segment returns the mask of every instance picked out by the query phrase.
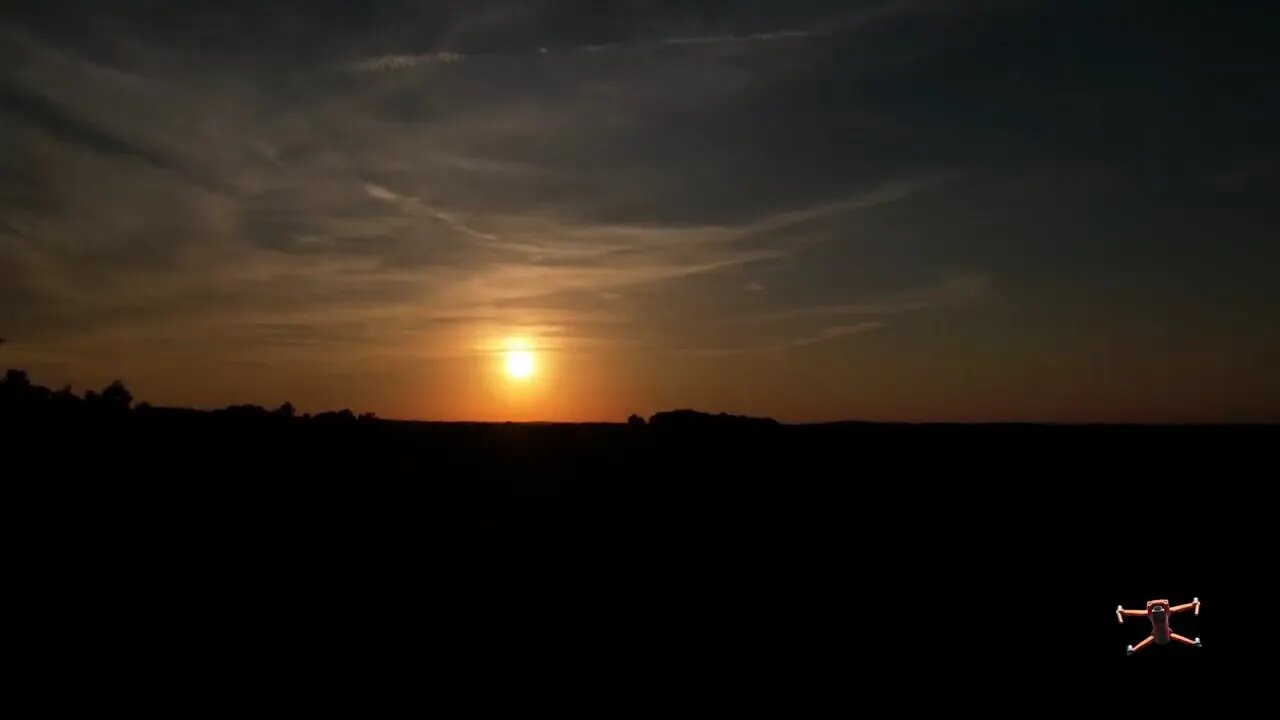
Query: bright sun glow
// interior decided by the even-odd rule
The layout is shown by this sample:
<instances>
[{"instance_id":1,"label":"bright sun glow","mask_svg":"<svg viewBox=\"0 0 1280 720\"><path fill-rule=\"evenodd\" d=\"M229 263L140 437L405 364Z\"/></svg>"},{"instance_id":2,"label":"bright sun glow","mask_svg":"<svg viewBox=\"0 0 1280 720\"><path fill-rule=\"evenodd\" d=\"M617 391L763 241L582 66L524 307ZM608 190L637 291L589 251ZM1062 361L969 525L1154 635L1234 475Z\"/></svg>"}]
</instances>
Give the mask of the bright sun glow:
<instances>
[{"instance_id":1,"label":"bright sun glow","mask_svg":"<svg viewBox=\"0 0 1280 720\"><path fill-rule=\"evenodd\" d=\"M533 375L535 367L535 361L534 354L527 350L510 350L505 353L505 372L511 378L517 380L525 380Z\"/></svg>"}]
</instances>

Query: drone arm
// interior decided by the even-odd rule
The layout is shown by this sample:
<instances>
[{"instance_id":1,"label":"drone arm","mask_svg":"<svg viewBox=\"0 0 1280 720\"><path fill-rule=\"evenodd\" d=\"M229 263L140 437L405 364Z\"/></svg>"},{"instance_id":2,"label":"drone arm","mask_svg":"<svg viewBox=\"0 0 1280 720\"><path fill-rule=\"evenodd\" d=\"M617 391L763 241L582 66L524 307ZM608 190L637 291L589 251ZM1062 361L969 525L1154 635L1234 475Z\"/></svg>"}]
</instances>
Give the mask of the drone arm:
<instances>
[{"instance_id":1,"label":"drone arm","mask_svg":"<svg viewBox=\"0 0 1280 720\"><path fill-rule=\"evenodd\" d=\"M1170 613L1178 613L1193 609L1196 615L1199 615L1200 603L1198 598L1193 598L1192 602L1179 605L1170 608Z\"/></svg>"},{"instance_id":2,"label":"drone arm","mask_svg":"<svg viewBox=\"0 0 1280 720\"><path fill-rule=\"evenodd\" d=\"M1123 623L1123 619L1125 616L1134 617L1143 617L1147 615L1146 610L1126 610L1121 606L1117 606L1116 615L1119 623Z\"/></svg>"}]
</instances>

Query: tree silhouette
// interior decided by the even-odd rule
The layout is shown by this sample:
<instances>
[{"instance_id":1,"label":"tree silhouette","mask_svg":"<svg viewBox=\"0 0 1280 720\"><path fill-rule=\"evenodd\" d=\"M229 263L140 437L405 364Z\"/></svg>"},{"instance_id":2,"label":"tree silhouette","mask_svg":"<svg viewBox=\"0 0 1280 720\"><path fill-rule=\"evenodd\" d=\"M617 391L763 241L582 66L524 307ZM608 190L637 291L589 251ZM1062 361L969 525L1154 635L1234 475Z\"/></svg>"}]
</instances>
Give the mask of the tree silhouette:
<instances>
[{"instance_id":1,"label":"tree silhouette","mask_svg":"<svg viewBox=\"0 0 1280 720\"><path fill-rule=\"evenodd\" d=\"M117 379L105 388L103 390L100 396L100 400L104 407L112 411L127 411L130 407L134 398L122 381Z\"/></svg>"},{"instance_id":2,"label":"tree silhouette","mask_svg":"<svg viewBox=\"0 0 1280 720\"><path fill-rule=\"evenodd\" d=\"M29 407L34 403L33 391L32 386L26 372L21 370L9 369L0 381L0 406L18 413L26 412Z\"/></svg>"},{"instance_id":3,"label":"tree silhouette","mask_svg":"<svg viewBox=\"0 0 1280 720\"><path fill-rule=\"evenodd\" d=\"M27 372L23 370L13 369L8 369L3 380L3 384L10 392L19 393L29 390L31 384Z\"/></svg>"},{"instance_id":4,"label":"tree silhouette","mask_svg":"<svg viewBox=\"0 0 1280 720\"><path fill-rule=\"evenodd\" d=\"M63 412L72 410L78 407L83 400L73 392L71 385L65 385L63 388L55 392L51 397L52 407L55 411Z\"/></svg>"},{"instance_id":5,"label":"tree silhouette","mask_svg":"<svg viewBox=\"0 0 1280 720\"><path fill-rule=\"evenodd\" d=\"M644 418L636 414L629 415L628 422L629 427L645 427L647 423Z\"/></svg>"},{"instance_id":6,"label":"tree silhouette","mask_svg":"<svg viewBox=\"0 0 1280 720\"><path fill-rule=\"evenodd\" d=\"M694 429L707 430L755 427L769 427L779 425L775 419L766 417L762 418L734 415L723 412L716 414L701 412L690 409L679 409L657 413L649 419L649 426L657 428L688 430Z\"/></svg>"},{"instance_id":7,"label":"tree silhouette","mask_svg":"<svg viewBox=\"0 0 1280 720\"><path fill-rule=\"evenodd\" d=\"M296 414L296 410L292 402L286 401L273 412L274 415L286 419L290 419L294 418Z\"/></svg>"},{"instance_id":8,"label":"tree silhouette","mask_svg":"<svg viewBox=\"0 0 1280 720\"><path fill-rule=\"evenodd\" d=\"M244 419L264 418L270 416L270 412L261 406L250 404L239 404L226 407L223 412L234 417Z\"/></svg>"}]
</instances>

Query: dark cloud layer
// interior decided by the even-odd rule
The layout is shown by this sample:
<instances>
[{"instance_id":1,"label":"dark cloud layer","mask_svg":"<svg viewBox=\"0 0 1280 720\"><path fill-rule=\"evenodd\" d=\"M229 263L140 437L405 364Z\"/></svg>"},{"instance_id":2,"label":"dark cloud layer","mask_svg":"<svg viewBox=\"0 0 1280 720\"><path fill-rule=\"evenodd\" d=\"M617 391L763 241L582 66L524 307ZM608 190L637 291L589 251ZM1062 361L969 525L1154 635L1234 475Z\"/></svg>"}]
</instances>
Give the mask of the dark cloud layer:
<instances>
[{"instance_id":1,"label":"dark cloud layer","mask_svg":"<svg viewBox=\"0 0 1280 720\"><path fill-rule=\"evenodd\" d=\"M279 387L407 415L609 417L681 403L807 419L860 415L891 418L1280 419L1280 307L1274 287L1280 148L1279 70L1259 5L1013 0L802 2L143 2L24 3L0 19L0 314L6 361L86 380L123 374L164 402L207 402L224 396L172 378L165 368L181 361L261 395ZM533 339L561 369L554 401L515 410L444 392L465 385L463 366L515 334ZM356 377L347 392L317 388L337 376ZM1101 372L1100 358L1113 356L1117 372Z\"/></svg>"}]
</instances>

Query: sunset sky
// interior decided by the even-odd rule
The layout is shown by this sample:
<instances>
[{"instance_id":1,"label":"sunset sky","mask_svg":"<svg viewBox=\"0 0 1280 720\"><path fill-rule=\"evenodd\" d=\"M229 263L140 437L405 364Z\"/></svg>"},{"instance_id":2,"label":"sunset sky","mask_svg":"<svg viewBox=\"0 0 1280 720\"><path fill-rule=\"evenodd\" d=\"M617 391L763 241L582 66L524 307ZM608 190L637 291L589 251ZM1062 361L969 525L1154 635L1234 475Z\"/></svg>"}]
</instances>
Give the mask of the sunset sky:
<instances>
[{"instance_id":1,"label":"sunset sky","mask_svg":"<svg viewBox=\"0 0 1280 720\"><path fill-rule=\"evenodd\" d=\"M162 405L293 404L306 411L346 407L401 419L614 420L682 406L788 420L1280 421L1280 65L1262 3L1096 2L1087 0L677 1L544 1L17 2L0 13L0 337L0 367L27 368L37 383L86 389L123 377L138 398Z\"/></svg>"}]
</instances>

